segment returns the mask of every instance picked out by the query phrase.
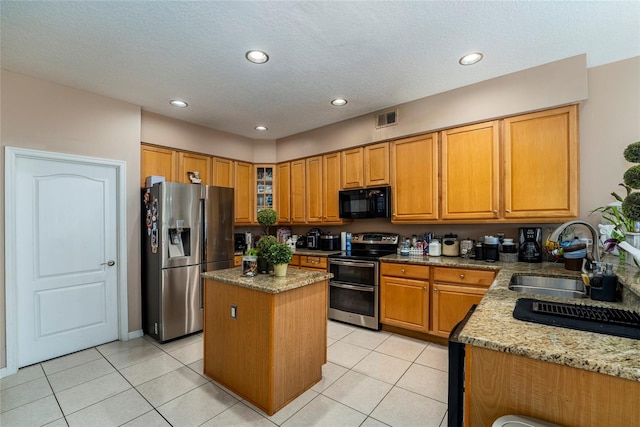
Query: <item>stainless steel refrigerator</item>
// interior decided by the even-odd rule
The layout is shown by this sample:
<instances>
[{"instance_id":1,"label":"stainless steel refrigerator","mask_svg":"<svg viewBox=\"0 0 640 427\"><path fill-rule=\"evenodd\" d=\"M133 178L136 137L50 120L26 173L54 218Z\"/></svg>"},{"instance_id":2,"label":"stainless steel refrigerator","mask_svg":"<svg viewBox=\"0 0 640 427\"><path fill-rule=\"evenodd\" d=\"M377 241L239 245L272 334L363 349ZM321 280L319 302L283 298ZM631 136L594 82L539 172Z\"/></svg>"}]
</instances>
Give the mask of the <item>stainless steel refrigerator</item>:
<instances>
[{"instance_id":1,"label":"stainless steel refrigerator","mask_svg":"<svg viewBox=\"0 0 640 427\"><path fill-rule=\"evenodd\" d=\"M201 277L202 272L233 267L234 243L233 237L234 201L233 189L195 184L186 184L164 182L155 184L143 192L143 284L142 288L143 304L143 328L146 333L162 343L203 329L203 301L204 281Z\"/></svg>"}]
</instances>

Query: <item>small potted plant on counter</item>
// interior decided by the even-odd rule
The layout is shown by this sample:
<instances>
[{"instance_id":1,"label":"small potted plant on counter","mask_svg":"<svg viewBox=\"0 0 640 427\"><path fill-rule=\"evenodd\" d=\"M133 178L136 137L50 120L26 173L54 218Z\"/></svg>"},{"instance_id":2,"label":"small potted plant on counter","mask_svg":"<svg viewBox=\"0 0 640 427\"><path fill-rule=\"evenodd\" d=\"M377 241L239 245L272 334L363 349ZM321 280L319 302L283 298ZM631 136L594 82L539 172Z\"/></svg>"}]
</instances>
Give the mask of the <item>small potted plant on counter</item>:
<instances>
[{"instance_id":1,"label":"small potted plant on counter","mask_svg":"<svg viewBox=\"0 0 640 427\"><path fill-rule=\"evenodd\" d=\"M266 254L266 257L269 262L274 265L274 275L277 277L282 277L286 276L287 268L288 264L292 258L292 252L290 247L286 244L281 243L277 243L270 246Z\"/></svg>"},{"instance_id":2,"label":"small potted plant on counter","mask_svg":"<svg viewBox=\"0 0 640 427\"><path fill-rule=\"evenodd\" d=\"M271 246L278 243L276 238L274 236L266 235L260 238L257 243L258 255L258 271L265 274L269 273L270 269L270 264L267 259L266 255L268 251Z\"/></svg>"}]
</instances>

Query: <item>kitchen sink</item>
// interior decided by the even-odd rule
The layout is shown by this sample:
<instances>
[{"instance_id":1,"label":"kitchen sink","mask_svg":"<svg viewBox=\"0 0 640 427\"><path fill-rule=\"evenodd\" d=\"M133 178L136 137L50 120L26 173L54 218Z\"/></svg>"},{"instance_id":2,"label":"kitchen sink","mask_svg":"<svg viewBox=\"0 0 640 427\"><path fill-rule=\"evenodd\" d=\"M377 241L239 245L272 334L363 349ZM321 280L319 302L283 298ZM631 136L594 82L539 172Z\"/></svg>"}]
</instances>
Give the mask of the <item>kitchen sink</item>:
<instances>
[{"instance_id":1,"label":"kitchen sink","mask_svg":"<svg viewBox=\"0 0 640 427\"><path fill-rule=\"evenodd\" d=\"M512 275L508 288L513 291L539 295L552 296L566 298L587 298L585 285L581 279L555 277L528 275Z\"/></svg>"}]
</instances>

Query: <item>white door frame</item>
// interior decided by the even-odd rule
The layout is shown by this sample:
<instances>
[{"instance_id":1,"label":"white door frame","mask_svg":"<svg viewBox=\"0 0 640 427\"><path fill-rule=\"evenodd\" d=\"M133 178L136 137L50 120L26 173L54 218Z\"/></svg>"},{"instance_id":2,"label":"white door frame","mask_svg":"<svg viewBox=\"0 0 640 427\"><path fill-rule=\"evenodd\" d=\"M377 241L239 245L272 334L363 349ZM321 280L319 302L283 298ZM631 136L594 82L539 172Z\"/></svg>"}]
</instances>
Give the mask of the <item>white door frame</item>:
<instances>
[{"instance_id":1,"label":"white door frame","mask_svg":"<svg viewBox=\"0 0 640 427\"><path fill-rule=\"evenodd\" d=\"M16 373L18 369L17 304L16 296L17 292L17 260L15 256L17 239L16 232L16 167L18 158L24 158L113 167L116 171L116 196L117 200L116 215L117 251L116 262L119 267L117 280L118 300L118 334L120 340L127 341L129 337L128 324L127 280L126 195L126 162L122 161L105 159L10 147L5 147L5 291L6 339L6 357L7 367L0 369L0 378Z\"/></svg>"}]
</instances>

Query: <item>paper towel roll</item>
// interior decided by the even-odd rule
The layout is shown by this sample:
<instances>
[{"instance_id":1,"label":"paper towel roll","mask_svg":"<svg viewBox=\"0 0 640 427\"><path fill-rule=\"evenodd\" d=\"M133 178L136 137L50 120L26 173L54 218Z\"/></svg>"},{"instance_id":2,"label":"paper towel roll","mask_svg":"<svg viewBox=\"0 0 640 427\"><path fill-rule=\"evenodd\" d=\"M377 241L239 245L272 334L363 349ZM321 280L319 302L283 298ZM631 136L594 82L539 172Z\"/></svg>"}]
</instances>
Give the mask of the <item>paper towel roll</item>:
<instances>
[{"instance_id":1,"label":"paper towel roll","mask_svg":"<svg viewBox=\"0 0 640 427\"><path fill-rule=\"evenodd\" d=\"M340 246L342 251L345 251L346 249L346 232L341 232L340 237L341 246Z\"/></svg>"}]
</instances>

